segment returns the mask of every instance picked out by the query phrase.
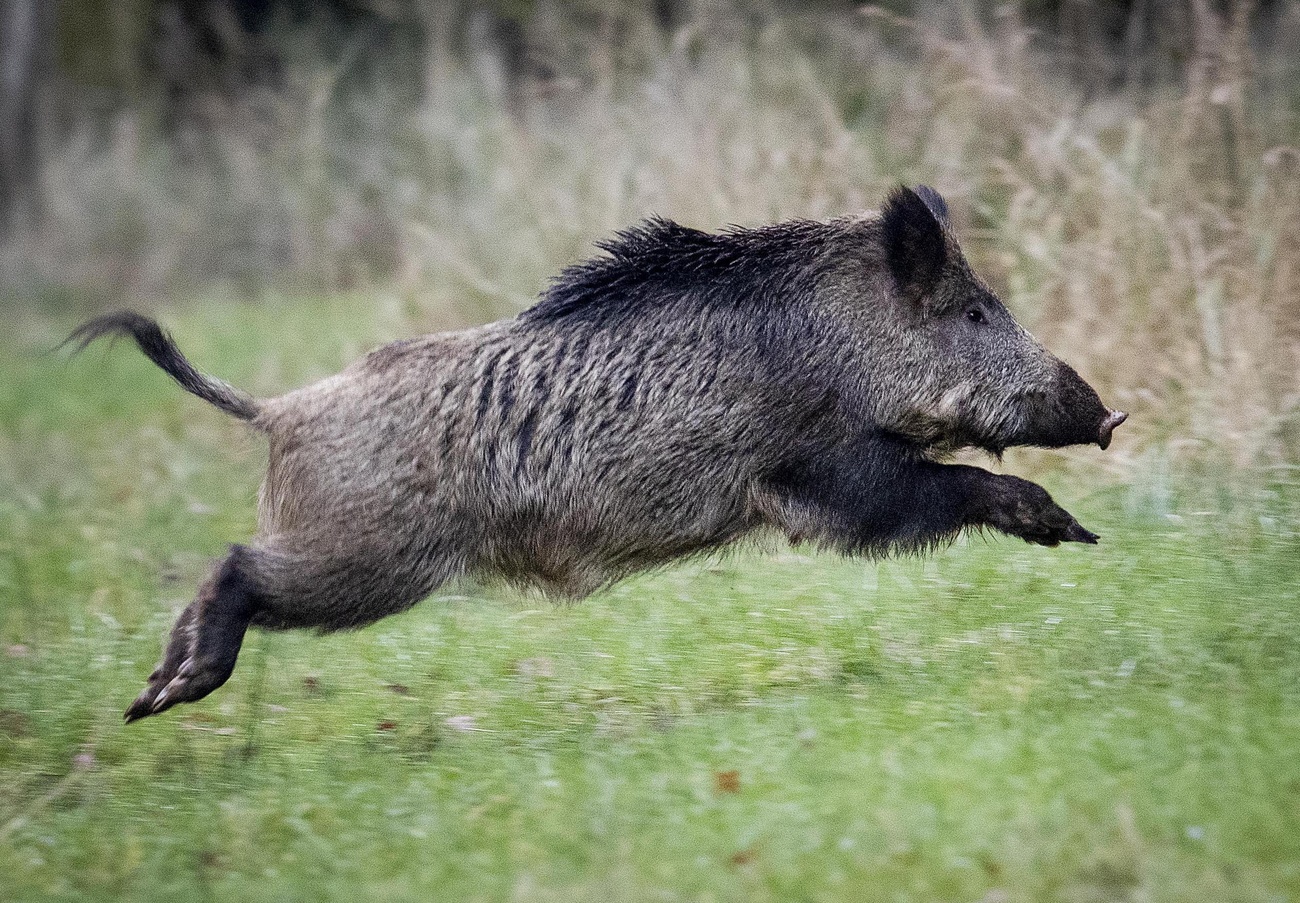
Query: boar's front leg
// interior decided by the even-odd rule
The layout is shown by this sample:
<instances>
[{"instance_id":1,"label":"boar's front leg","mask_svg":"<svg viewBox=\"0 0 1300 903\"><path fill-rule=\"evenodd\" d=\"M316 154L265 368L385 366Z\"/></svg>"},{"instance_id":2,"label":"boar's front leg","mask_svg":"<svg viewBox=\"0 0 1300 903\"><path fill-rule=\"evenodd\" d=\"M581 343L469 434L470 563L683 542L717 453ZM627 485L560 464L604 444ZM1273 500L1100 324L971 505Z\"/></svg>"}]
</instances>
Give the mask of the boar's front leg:
<instances>
[{"instance_id":1,"label":"boar's front leg","mask_svg":"<svg viewBox=\"0 0 1300 903\"><path fill-rule=\"evenodd\" d=\"M968 468L976 474L968 476L973 488L967 506L967 522L973 526L988 526L1031 543L1047 546L1055 546L1062 542L1097 543L1098 536L1082 527L1074 517L1054 502L1046 490L1034 483L1014 476L994 474L977 468Z\"/></svg>"},{"instance_id":2,"label":"boar's front leg","mask_svg":"<svg viewBox=\"0 0 1300 903\"><path fill-rule=\"evenodd\" d=\"M990 527L1040 545L1054 546L1062 542L1096 543L1097 538L1054 502L1044 489L1026 480L963 465L944 465L927 460L899 441L874 436L786 464L769 477L755 499L769 521L797 541L805 539L850 553L880 553L895 549L923 549L953 539L962 529Z\"/></svg>"}]
</instances>

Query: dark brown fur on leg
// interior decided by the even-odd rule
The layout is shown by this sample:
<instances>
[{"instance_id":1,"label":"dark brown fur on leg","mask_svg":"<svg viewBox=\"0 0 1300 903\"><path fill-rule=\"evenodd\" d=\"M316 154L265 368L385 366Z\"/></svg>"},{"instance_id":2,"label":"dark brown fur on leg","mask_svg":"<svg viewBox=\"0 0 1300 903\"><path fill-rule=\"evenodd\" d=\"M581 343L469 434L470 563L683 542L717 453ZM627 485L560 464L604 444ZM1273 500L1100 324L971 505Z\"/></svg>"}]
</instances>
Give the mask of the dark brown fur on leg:
<instances>
[{"instance_id":1,"label":"dark brown fur on leg","mask_svg":"<svg viewBox=\"0 0 1300 903\"><path fill-rule=\"evenodd\" d=\"M244 635L257 605L258 594L247 571L248 549L236 546L202 587L196 600L182 612L174 628L163 662L150 676L147 687L125 712L124 718L128 723L166 710L179 703L201 699L225 683L233 671Z\"/></svg>"}]
</instances>

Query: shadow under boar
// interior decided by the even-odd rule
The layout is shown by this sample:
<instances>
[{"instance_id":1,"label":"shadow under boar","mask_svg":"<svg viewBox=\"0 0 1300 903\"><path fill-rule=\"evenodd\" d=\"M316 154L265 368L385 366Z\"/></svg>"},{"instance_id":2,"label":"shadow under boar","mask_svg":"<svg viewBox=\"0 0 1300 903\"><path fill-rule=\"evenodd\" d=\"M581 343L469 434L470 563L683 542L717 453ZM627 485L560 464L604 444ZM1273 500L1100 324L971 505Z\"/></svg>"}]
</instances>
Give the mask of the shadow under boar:
<instances>
[{"instance_id":1,"label":"shadow under boar","mask_svg":"<svg viewBox=\"0 0 1300 903\"><path fill-rule=\"evenodd\" d=\"M533 307L511 320L382 346L335 376L275 398L257 399L194 369L156 322L127 311L94 319L69 337L82 347L102 335L126 334L183 388L252 425L269 439L269 469L261 490L258 535L247 545L235 545L179 616L162 661L124 717L131 721L201 698L229 679L247 627L353 629L412 606L453 577L498 577L576 599L639 569L720 547L763 527L839 552L875 555L929 549L969 528L991 528L1043 545L1097 540L1033 482L941 460L955 449L974 446L996 454L1011 446L1106 445L1125 414L1107 408L1088 384L1029 335L967 264L947 223L947 207L935 191L895 189L878 215L786 223L710 234L654 218L600 245L606 254L564 270Z\"/></svg>"}]
</instances>

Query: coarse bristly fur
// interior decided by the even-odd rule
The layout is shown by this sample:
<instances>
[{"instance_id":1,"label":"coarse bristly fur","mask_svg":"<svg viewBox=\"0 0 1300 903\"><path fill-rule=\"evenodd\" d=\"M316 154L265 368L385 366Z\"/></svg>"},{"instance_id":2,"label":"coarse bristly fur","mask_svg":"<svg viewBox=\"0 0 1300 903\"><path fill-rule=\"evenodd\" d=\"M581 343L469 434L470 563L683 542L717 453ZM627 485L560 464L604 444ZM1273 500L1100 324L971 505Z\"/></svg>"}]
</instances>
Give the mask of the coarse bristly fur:
<instances>
[{"instance_id":1,"label":"coarse bristly fur","mask_svg":"<svg viewBox=\"0 0 1300 903\"><path fill-rule=\"evenodd\" d=\"M512 319L464 331L400 341L375 350L336 376L278 397L256 400L194 369L156 323L132 313L112 314L84 325L73 340L125 333L187 390L248 421L269 438L269 469L262 488L258 535L224 559L177 622L163 661L125 716L131 721L201 697L229 678L246 627L339 629L361 626L409 607L456 577L502 578L575 599L634 571L726 545L763 527L843 553L929 550L967 528L993 528L1043 545L1097 540L1032 482L942 461L955 448L1106 444L1124 414L1109 410L1083 380L1024 331L967 264L948 225L947 206L932 188L893 191L879 214L710 233L654 218L600 245L606 254L563 271L533 308Z\"/></svg>"}]
</instances>

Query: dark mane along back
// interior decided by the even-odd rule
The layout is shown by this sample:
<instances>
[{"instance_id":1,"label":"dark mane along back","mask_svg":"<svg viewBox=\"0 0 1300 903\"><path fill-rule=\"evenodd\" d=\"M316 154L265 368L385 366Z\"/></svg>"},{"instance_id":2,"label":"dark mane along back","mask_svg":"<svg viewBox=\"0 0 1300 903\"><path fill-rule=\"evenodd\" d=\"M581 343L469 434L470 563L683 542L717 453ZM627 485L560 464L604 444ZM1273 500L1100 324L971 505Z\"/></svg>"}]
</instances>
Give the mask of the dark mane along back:
<instances>
[{"instance_id":1,"label":"dark mane along back","mask_svg":"<svg viewBox=\"0 0 1300 903\"><path fill-rule=\"evenodd\" d=\"M603 318L632 313L647 305L690 296L702 303L771 302L784 295L803 277L815 271L832 227L815 221L793 221L751 229L732 227L718 233L705 232L656 216L596 244L605 254L565 268L552 282L538 302L521 316L535 322L555 322L576 317Z\"/></svg>"}]
</instances>

